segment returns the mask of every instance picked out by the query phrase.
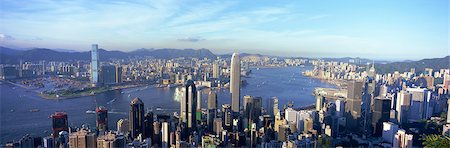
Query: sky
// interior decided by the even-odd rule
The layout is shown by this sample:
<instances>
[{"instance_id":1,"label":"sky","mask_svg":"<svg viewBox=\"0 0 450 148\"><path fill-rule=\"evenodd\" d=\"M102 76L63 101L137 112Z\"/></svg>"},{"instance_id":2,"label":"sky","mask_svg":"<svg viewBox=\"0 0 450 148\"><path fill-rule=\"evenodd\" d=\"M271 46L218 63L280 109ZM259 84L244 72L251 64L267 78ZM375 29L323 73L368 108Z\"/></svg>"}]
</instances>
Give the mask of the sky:
<instances>
[{"instance_id":1,"label":"sky","mask_svg":"<svg viewBox=\"0 0 450 148\"><path fill-rule=\"evenodd\" d=\"M107 0L67 0L1 0L0 5L0 46L16 48L50 48L88 51L94 42L101 48L112 50L130 51L142 48L191 48L195 49L206 48L217 54L237 52L257 53L280 56L323 57L359 57L388 60L414 60L428 58L443 57L450 54L449 43L449 0L381 0L355 1L351 0L339 1L306 1L301 0L287 1L246 0L242 1L225 0L219 1L193 0L183 0L177 1L167 0L143 1L137 0L129 1Z\"/></svg>"}]
</instances>

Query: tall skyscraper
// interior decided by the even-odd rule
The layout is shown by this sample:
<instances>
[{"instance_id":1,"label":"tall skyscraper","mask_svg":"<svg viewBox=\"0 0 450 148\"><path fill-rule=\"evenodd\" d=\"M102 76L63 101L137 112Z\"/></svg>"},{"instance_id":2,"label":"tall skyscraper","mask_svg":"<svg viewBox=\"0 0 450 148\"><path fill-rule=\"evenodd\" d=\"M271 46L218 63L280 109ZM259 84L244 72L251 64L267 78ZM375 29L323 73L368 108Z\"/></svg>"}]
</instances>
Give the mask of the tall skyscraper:
<instances>
[{"instance_id":1,"label":"tall skyscraper","mask_svg":"<svg viewBox=\"0 0 450 148\"><path fill-rule=\"evenodd\" d=\"M391 100L387 98L376 97L374 100L374 105L373 109L372 122L373 132L375 136L381 136L383 129L383 122L385 122L389 121L390 113L390 106Z\"/></svg>"},{"instance_id":2,"label":"tall skyscraper","mask_svg":"<svg viewBox=\"0 0 450 148\"><path fill-rule=\"evenodd\" d=\"M216 119L217 113L217 95L214 91L210 91L209 95L208 96L208 104L207 108L208 108L207 116L207 120L208 130L211 131L213 130L213 124L215 117Z\"/></svg>"},{"instance_id":3,"label":"tall skyscraper","mask_svg":"<svg viewBox=\"0 0 450 148\"><path fill-rule=\"evenodd\" d=\"M138 134L142 134L144 130L144 104L141 99L137 98L134 98L130 104L130 108L129 119L130 123L129 128L131 133L131 137L134 138L136 138L140 135Z\"/></svg>"},{"instance_id":4,"label":"tall skyscraper","mask_svg":"<svg viewBox=\"0 0 450 148\"><path fill-rule=\"evenodd\" d=\"M152 138L153 132L153 127L154 117L153 112L149 111L145 114L144 119L144 132L143 137L146 138Z\"/></svg>"},{"instance_id":5,"label":"tall skyscraper","mask_svg":"<svg viewBox=\"0 0 450 148\"><path fill-rule=\"evenodd\" d=\"M359 81L352 81L348 83L347 90L347 98L345 106L347 122L347 127L360 127L358 123L361 116L361 106L363 90L363 82ZM349 129L354 129L353 132L358 132L358 128L351 128Z\"/></svg>"},{"instance_id":6,"label":"tall skyscraper","mask_svg":"<svg viewBox=\"0 0 450 148\"><path fill-rule=\"evenodd\" d=\"M115 82L116 83L122 83L122 67L118 65L116 65L116 69L115 74L116 72L115 77L116 75Z\"/></svg>"},{"instance_id":7,"label":"tall skyscraper","mask_svg":"<svg viewBox=\"0 0 450 148\"><path fill-rule=\"evenodd\" d=\"M126 135L129 131L129 120L127 119L119 119L117 122L117 131Z\"/></svg>"},{"instance_id":8,"label":"tall skyscraper","mask_svg":"<svg viewBox=\"0 0 450 148\"><path fill-rule=\"evenodd\" d=\"M67 113L63 112L55 112L55 113L51 115L52 121L52 126L53 134L54 138L58 137L59 133L59 132L64 131L68 131L68 118Z\"/></svg>"},{"instance_id":9,"label":"tall skyscraper","mask_svg":"<svg viewBox=\"0 0 450 148\"><path fill-rule=\"evenodd\" d=\"M95 85L99 82L99 59L98 46L97 44L93 44L92 46L91 57L91 82L94 86Z\"/></svg>"},{"instance_id":10,"label":"tall skyscraper","mask_svg":"<svg viewBox=\"0 0 450 148\"><path fill-rule=\"evenodd\" d=\"M395 106L396 114L397 112L396 118L399 123L399 124L406 123L407 121L408 113L410 105L410 103L412 95L409 93L405 91L402 91L397 93L396 105Z\"/></svg>"},{"instance_id":11,"label":"tall skyscraper","mask_svg":"<svg viewBox=\"0 0 450 148\"><path fill-rule=\"evenodd\" d=\"M108 130L108 110L103 106L99 106L96 110L96 127L99 132L103 132Z\"/></svg>"},{"instance_id":12,"label":"tall skyscraper","mask_svg":"<svg viewBox=\"0 0 450 148\"><path fill-rule=\"evenodd\" d=\"M317 94L316 97L316 111L318 111L322 110L324 102L325 102L325 97Z\"/></svg>"},{"instance_id":13,"label":"tall skyscraper","mask_svg":"<svg viewBox=\"0 0 450 148\"><path fill-rule=\"evenodd\" d=\"M268 105L267 108L268 112L267 110L267 114L271 116L272 117L273 117L279 114L280 110L279 109L278 102L278 98L274 97L273 97L269 99L267 105Z\"/></svg>"},{"instance_id":14,"label":"tall skyscraper","mask_svg":"<svg viewBox=\"0 0 450 148\"><path fill-rule=\"evenodd\" d=\"M184 133L190 134L192 132L196 130L196 120L197 100L197 94L196 87L193 80L188 80L185 85L185 94L181 101L180 102L182 107L181 108L181 114L180 118L181 122L179 123L183 123L185 128L183 129ZM185 140L186 137L181 138Z\"/></svg>"},{"instance_id":15,"label":"tall skyscraper","mask_svg":"<svg viewBox=\"0 0 450 148\"><path fill-rule=\"evenodd\" d=\"M162 122L161 133L162 131L162 148L168 148L170 146L169 143L169 132L170 134L169 127L169 123L167 122Z\"/></svg>"},{"instance_id":16,"label":"tall skyscraper","mask_svg":"<svg viewBox=\"0 0 450 148\"><path fill-rule=\"evenodd\" d=\"M218 62L214 62L213 65L212 70L213 68L213 78L219 78L220 74L220 68Z\"/></svg>"},{"instance_id":17,"label":"tall skyscraper","mask_svg":"<svg viewBox=\"0 0 450 148\"><path fill-rule=\"evenodd\" d=\"M116 73L117 75L116 71L116 69L117 71L116 66L112 65L103 65L102 67L101 65L100 77L99 79L102 84L112 84L116 83L116 77L117 79Z\"/></svg>"},{"instance_id":18,"label":"tall skyscraper","mask_svg":"<svg viewBox=\"0 0 450 148\"><path fill-rule=\"evenodd\" d=\"M237 113L239 112L240 102L240 76L241 72L240 63L240 58L238 53L233 53L231 60L231 65L230 80L230 84L231 102L232 102L231 105L232 112Z\"/></svg>"},{"instance_id":19,"label":"tall skyscraper","mask_svg":"<svg viewBox=\"0 0 450 148\"><path fill-rule=\"evenodd\" d=\"M228 104L223 104L222 107L222 112L223 126L222 126L225 130L230 131L232 130L232 120L233 122L232 113L231 106Z\"/></svg>"}]
</instances>

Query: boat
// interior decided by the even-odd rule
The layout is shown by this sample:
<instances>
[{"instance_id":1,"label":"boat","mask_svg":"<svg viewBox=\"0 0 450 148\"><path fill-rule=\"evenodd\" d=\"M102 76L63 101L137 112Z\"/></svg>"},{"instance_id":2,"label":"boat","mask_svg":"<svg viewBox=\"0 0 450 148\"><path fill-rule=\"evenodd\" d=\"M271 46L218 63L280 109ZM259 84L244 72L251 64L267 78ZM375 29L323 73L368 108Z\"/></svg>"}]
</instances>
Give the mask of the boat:
<instances>
[{"instance_id":1,"label":"boat","mask_svg":"<svg viewBox=\"0 0 450 148\"><path fill-rule=\"evenodd\" d=\"M159 107L158 108L157 106L156 111L161 111L163 109Z\"/></svg>"},{"instance_id":2,"label":"boat","mask_svg":"<svg viewBox=\"0 0 450 148\"><path fill-rule=\"evenodd\" d=\"M94 114L97 113L93 110L88 110L87 109L86 114Z\"/></svg>"},{"instance_id":3,"label":"boat","mask_svg":"<svg viewBox=\"0 0 450 148\"><path fill-rule=\"evenodd\" d=\"M39 112L41 110L37 109L31 109L30 112Z\"/></svg>"}]
</instances>

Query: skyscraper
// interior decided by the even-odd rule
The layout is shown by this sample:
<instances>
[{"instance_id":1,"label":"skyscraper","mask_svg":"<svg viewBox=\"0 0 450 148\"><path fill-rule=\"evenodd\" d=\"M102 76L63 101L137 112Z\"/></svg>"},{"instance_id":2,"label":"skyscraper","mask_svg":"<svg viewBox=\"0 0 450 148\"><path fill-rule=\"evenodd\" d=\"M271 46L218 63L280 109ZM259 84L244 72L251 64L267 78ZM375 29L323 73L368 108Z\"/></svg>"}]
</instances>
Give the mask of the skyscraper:
<instances>
[{"instance_id":1,"label":"skyscraper","mask_svg":"<svg viewBox=\"0 0 450 148\"><path fill-rule=\"evenodd\" d=\"M103 65L102 67L101 65L100 79L99 79L102 84L112 84L116 83L116 77L117 79L116 73L117 75L116 69L117 71L116 66L112 65Z\"/></svg>"},{"instance_id":2,"label":"skyscraper","mask_svg":"<svg viewBox=\"0 0 450 148\"><path fill-rule=\"evenodd\" d=\"M108 110L103 106L99 106L96 110L96 127L98 131L103 132L108 130Z\"/></svg>"},{"instance_id":3,"label":"skyscraper","mask_svg":"<svg viewBox=\"0 0 450 148\"><path fill-rule=\"evenodd\" d=\"M321 95L317 94L316 97L316 111L318 111L322 110L325 99L325 97Z\"/></svg>"},{"instance_id":4,"label":"skyscraper","mask_svg":"<svg viewBox=\"0 0 450 148\"><path fill-rule=\"evenodd\" d=\"M138 135L143 133L144 129L144 104L141 99L137 98L134 98L130 104L130 108L129 119L130 123L129 128L131 133L131 137L134 138L138 137Z\"/></svg>"},{"instance_id":5,"label":"skyscraper","mask_svg":"<svg viewBox=\"0 0 450 148\"><path fill-rule=\"evenodd\" d=\"M94 86L95 85L99 82L99 59L98 46L97 44L93 44L92 46L91 57L91 82Z\"/></svg>"},{"instance_id":6,"label":"skyscraper","mask_svg":"<svg viewBox=\"0 0 450 148\"><path fill-rule=\"evenodd\" d=\"M360 127L358 123L361 116L361 106L363 90L363 82L359 81L352 81L348 83L347 90L348 90L347 95L345 107L346 113L347 123L347 127ZM349 128L352 129L358 130L357 128ZM355 131L353 132L357 132L359 131Z\"/></svg>"},{"instance_id":7,"label":"skyscraper","mask_svg":"<svg viewBox=\"0 0 450 148\"><path fill-rule=\"evenodd\" d=\"M55 139L59 134L59 132L64 131L68 131L68 118L67 113L63 112L55 112L55 113L51 115L52 121L52 125L53 135Z\"/></svg>"},{"instance_id":8,"label":"skyscraper","mask_svg":"<svg viewBox=\"0 0 450 148\"><path fill-rule=\"evenodd\" d=\"M217 96L215 92L213 91L211 91L208 96L208 104L207 108L208 108L207 116L207 120L208 130L211 131L213 130L213 126L214 118L216 118L217 114Z\"/></svg>"},{"instance_id":9,"label":"skyscraper","mask_svg":"<svg viewBox=\"0 0 450 148\"><path fill-rule=\"evenodd\" d=\"M152 138L153 132L153 124L154 120L153 115L154 117L153 112L149 111L145 114L144 119L144 132L143 137L146 138Z\"/></svg>"},{"instance_id":10,"label":"skyscraper","mask_svg":"<svg viewBox=\"0 0 450 148\"><path fill-rule=\"evenodd\" d=\"M185 94L184 96L180 102L182 107L181 108L181 115L180 117L181 123L185 124L186 129L182 129L184 132L189 134L194 131L196 130L196 120L197 100L197 94L196 87L193 80L188 80L185 85ZM186 138L187 137L183 137L182 139Z\"/></svg>"},{"instance_id":11,"label":"skyscraper","mask_svg":"<svg viewBox=\"0 0 450 148\"><path fill-rule=\"evenodd\" d=\"M169 132L170 134L169 127L169 123L167 122L162 122L161 133L162 131L162 148L168 148L170 146L169 143Z\"/></svg>"},{"instance_id":12,"label":"skyscraper","mask_svg":"<svg viewBox=\"0 0 450 148\"><path fill-rule=\"evenodd\" d=\"M213 68L213 78L219 78L220 74L220 68L218 62L214 62L213 65L212 70Z\"/></svg>"},{"instance_id":13,"label":"skyscraper","mask_svg":"<svg viewBox=\"0 0 450 148\"><path fill-rule=\"evenodd\" d=\"M402 91L397 93L397 96L395 108L397 114L396 117L399 124L406 123L407 121L408 113L410 105L410 103L412 95L409 93L405 91Z\"/></svg>"},{"instance_id":14,"label":"skyscraper","mask_svg":"<svg viewBox=\"0 0 450 148\"><path fill-rule=\"evenodd\" d=\"M387 98L376 97L374 100L374 105L373 109L372 122L373 132L375 136L381 136L383 129L383 122L385 122L389 121L390 113L390 106L391 100Z\"/></svg>"},{"instance_id":15,"label":"skyscraper","mask_svg":"<svg viewBox=\"0 0 450 148\"><path fill-rule=\"evenodd\" d=\"M233 53L231 60L231 65L230 80L230 84L231 102L232 102L231 105L232 112L237 113L239 112L240 102L240 76L241 72L240 63L240 58L238 53Z\"/></svg>"},{"instance_id":16,"label":"skyscraper","mask_svg":"<svg viewBox=\"0 0 450 148\"><path fill-rule=\"evenodd\" d=\"M129 120L127 119L119 119L117 122L117 131L126 135L129 131Z\"/></svg>"},{"instance_id":17,"label":"skyscraper","mask_svg":"<svg viewBox=\"0 0 450 148\"><path fill-rule=\"evenodd\" d=\"M116 65L116 69L115 74L116 72L115 77L116 75L115 82L116 83L122 83L122 67L121 67L118 65Z\"/></svg>"},{"instance_id":18,"label":"skyscraper","mask_svg":"<svg viewBox=\"0 0 450 148\"><path fill-rule=\"evenodd\" d=\"M232 129L232 115L231 106L228 104L223 104L222 106L222 110L223 128L226 130L231 131Z\"/></svg>"},{"instance_id":19,"label":"skyscraper","mask_svg":"<svg viewBox=\"0 0 450 148\"><path fill-rule=\"evenodd\" d=\"M275 117L274 116L279 114L280 110L279 112L278 99L279 98L273 97L272 97L267 104L268 105L267 108L268 112L267 110L267 114L271 116L271 117Z\"/></svg>"}]
</instances>

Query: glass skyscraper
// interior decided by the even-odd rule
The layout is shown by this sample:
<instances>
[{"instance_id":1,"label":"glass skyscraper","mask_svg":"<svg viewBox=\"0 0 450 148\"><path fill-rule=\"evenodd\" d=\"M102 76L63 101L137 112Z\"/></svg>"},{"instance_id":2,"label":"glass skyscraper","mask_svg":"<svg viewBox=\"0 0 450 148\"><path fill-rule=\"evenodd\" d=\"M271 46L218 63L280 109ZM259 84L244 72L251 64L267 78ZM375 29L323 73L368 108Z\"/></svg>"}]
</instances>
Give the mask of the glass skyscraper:
<instances>
[{"instance_id":1,"label":"glass skyscraper","mask_svg":"<svg viewBox=\"0 0 450 148\"><path fill-rule=\"evenodd\" d=\"M93 44L92 46L91 57L91 83L95 85L96 84L99 82L99 61L98 46L97 44Z\"/></svg>"}]
</instances>

